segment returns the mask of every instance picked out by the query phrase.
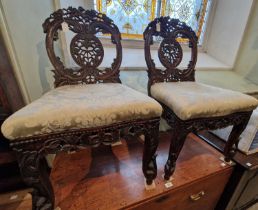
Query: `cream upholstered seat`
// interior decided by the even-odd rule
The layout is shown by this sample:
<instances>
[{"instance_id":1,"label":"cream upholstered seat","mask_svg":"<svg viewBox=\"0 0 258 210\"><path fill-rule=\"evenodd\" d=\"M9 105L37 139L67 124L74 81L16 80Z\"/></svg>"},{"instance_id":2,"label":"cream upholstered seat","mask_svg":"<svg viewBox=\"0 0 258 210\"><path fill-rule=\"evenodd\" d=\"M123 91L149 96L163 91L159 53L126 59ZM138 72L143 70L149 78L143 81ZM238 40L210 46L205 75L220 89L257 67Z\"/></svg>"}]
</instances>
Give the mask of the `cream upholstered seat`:
<instances>
[{"instance_id":1,"label":"cream upholstered seat","mask_svg":"<svg viewBox=\"0 0 258 210\"><path fill-rule=\"evenodd\" d=\"M139 119L148 119L154 117L158 117L161 115L162 109L158 102L151 98L124 85L117 83L106 83L102 84L75 85L71 86L67 85L52 90L22 109L18 111L6 120L2 126L2 132L6 138L11 140L13 139L44 134L48 134L53 132L57 132L74 129L98 127L101 126L106 126L115 123Z\"/></svg>"},{"instance_id":2,"label":"cream upholstered seat","mask_svg":"<svg viewBox=\"0 0 258 210\"><path fill-rule=\"evenodd\" d=\"M224 89L203 84L195 82L185 81L187 82L177 82L157 83L151 86L151 95L156 99L167 106L174 111L175 114L182 120L186 120L200 118L214 117L223 116L238 112L252 111L258 104L258 100L253 97L234 91Z\"/></svg>"}]
</instances>

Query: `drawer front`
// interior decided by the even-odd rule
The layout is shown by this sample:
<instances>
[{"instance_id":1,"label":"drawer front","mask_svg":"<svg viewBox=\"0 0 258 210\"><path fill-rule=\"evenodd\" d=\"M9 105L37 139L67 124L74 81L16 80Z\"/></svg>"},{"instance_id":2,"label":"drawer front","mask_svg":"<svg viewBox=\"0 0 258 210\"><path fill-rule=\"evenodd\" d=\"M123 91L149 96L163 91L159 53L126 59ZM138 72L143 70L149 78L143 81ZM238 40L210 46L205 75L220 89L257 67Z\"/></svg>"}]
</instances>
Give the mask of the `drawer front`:
<instances>
[{"instance_id":1,"label":"drawer front","mask_svg":"<svg viewBox=\"0 0 258 210\"><path fill-rule=\"evenodd\" d=\"M169 192L159 197L136 206L130 209L145 210L170 210L168 209L175 210L210 210L214 209L232 172L232 168L229 168L220 173L212 175L203 179L197 181L181 187L178 189L173 190L173 189Z\"/></svg>"}]
</instances>

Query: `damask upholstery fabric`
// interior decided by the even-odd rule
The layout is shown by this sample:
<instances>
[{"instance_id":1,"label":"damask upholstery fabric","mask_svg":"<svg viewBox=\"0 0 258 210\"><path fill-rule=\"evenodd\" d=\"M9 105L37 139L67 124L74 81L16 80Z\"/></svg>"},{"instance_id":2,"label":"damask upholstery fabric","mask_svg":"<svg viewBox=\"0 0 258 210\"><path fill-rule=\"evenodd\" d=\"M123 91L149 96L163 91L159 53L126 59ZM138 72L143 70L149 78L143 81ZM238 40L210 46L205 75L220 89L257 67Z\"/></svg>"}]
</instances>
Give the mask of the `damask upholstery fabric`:
<instances>
[{"instance_id":1,"label":"damask upholstery fabric","mask_svg":"<svg viewBox=\"0 0 258 210\"><path fill-rule=\"evenodd\" d=\"M224 89L203 84L195 82L169 82L165 83L158 83L154 84L151 88L151 95L156 99L167 106L173 110L173 111L180 119L185 120L200 118L214 117L218 116L222 116L238 112L246 111L250 111L256 108L258 104L258 100L253 97L234 91Z\"/></svg>"},{"instance_id":2,"label":"damask upholstery fabric","mask_svg":"<svg viewBox=\"0 0 258 210\"><path fill-rule=\"evenodd\" d=\"M1 129L5 137L11 140L23 137L26 137L55 132L84 128L89 128L108 125L125 121L140 119L146 119L154 117L161 117L162 109L158 102L142 93L141 93L121 84L113 83L106 83L104 84L98 84L63 86L50 91L37 100L16 112L4 122Z\"/></svg>"}]
</instances>

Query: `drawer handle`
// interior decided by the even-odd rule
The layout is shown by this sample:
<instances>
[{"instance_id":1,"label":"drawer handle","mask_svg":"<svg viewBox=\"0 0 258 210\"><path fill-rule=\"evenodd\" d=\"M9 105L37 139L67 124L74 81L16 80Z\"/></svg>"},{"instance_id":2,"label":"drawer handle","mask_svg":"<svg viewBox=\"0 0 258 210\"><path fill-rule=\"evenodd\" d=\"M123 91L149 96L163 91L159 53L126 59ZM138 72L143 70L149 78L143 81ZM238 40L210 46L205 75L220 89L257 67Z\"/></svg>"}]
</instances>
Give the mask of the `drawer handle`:
<instances>
[{"instance_id":1,"label":"drawer handle","mask_svg":"<svg viewBox=\"0 0 258 210\"><path fill-rule=\"evenodd\" d=\"M197 201L198 200L205 195L205 192L204 191L200 191L200 192L196 194L190 195L190 199L193 201Z\"/></svg>"}]
</instances>

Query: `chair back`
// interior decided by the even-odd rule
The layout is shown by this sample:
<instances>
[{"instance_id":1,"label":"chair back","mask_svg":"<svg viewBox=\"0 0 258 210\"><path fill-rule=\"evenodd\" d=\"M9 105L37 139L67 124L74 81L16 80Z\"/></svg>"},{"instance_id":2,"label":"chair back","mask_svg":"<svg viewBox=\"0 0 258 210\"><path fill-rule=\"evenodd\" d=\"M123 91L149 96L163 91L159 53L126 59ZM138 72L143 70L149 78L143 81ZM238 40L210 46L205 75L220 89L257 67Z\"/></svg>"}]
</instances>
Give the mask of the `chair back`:
<instances>
[{"instance_id":1,"label":"chair back","mask_svg":"<svg viewBox=\"0 0 258 210\"><path fill-rule=\"evenodd\" d=\"M169 17L159 17L150 22L146 28L144 32L145 49L145 59L147 64L148 70L148 78L149 76L148 88L149 94L151 85L158 82L166 82L189 81L195 81L195 67L197 59L197 45L198 39L194 31L188 26L183 22L182 22L177 19L173 19ZM156 68L154 60L152 59L151 50L151 46L155 42L154 37L162 40L159 46L158 52L158 56L161 63L166 69L160 69ZM183 55L183 48L187 47L186 42L191 50L190 51L191 54L189 63L185 69L179 69L178 67L182 61Z\"/></svg>"},{"instance_id":2,"label":"chair back","mask_svg":"<svg viewBox=\"0 0 258 210\"><path fill-rule=\"evenodd\" d=\"M66 9L60 9L56 11L47 18L43 24L44 33L46 33L46 47L49 59L54 67L54 71L55 87L74 84L88 84L112 82L120 82L119 75L119 69L121 64L122 58L121 35L118 28L111 19L104 14L99 13L93 10L86 10L81 7L77 8L70 7ZM70 43L70 53L74 61L78 67L72 68L65 67L64 64L56 54L54 49L55 47L54 42L58 39L60 31L64 30L64 26L74 34L74 35ZM95 35L102 34L107 38L110 33L111 42L116 46L116 56L113 61L110 68L97 69L102 62L104 55L104 51L103 46L99 38Z\"/></svg>"}]
</instances>

